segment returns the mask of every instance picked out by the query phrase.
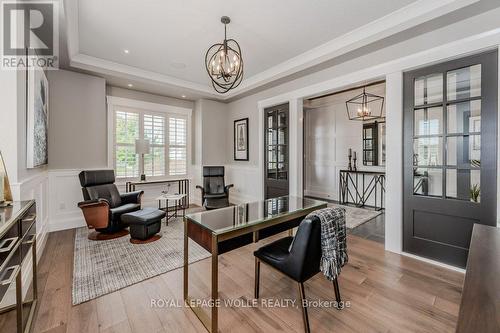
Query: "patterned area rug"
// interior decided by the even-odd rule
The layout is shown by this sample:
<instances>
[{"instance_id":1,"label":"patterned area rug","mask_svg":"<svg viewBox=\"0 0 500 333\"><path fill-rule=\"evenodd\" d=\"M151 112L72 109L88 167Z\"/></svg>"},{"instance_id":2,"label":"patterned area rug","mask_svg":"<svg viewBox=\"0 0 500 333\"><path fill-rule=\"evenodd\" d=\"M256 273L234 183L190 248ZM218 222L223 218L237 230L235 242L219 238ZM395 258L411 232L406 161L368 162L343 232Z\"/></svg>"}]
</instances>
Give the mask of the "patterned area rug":
<instances>
[{"instance_id":1,"label":"patterned area rug","mask_svg":"<svg viewBox=\"0 0 500 333\"><path fill-rule=\"evenodd\" d=\"M344 205L340 205L329 203L327 207L338 207L345 208L346 212L346 226L348 229L352 229L362 224L367 222L372 219L381 214L381 211L377 211L366 209L353 207Z\"/></svg>"},{"instance_id":2,"label":"patterned area rug","mask_svg":"<svg viewBox=\"0 0 500 333\"><path fill-rule=\"evenodd\" d=\"M131 244L128 236L106 241L92 241L87 239L89 230L85 228L77 229L75 239L73 280L72 295L73 305L79 304L175 269L183 266L183 225L182 218L170 220L167 227L162 221L161 239L152 243L137 245ZM189 263L195 262L210 256L210 254L197 244L190 240L189 249Z\"/></svg>"}]
</instances>

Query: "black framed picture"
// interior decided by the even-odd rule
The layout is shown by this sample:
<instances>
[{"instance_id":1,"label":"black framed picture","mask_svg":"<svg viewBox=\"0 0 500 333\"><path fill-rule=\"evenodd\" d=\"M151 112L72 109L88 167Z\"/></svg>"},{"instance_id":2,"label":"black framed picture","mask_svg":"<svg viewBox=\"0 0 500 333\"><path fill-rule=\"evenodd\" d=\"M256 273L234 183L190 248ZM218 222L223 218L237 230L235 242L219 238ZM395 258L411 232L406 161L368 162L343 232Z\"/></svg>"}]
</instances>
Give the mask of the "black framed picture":
<instances>
[{"instance_id":1,"label":"black framed picture","mask_svg":"<svg viewBox=\"0 0 500 333\"><path fill-rule=\"evenodd\" d=\"M234 120L234 160L247 161L249 160L248 145L248 118L242 118L244 119Z\"/></svg>"}]
</instances>

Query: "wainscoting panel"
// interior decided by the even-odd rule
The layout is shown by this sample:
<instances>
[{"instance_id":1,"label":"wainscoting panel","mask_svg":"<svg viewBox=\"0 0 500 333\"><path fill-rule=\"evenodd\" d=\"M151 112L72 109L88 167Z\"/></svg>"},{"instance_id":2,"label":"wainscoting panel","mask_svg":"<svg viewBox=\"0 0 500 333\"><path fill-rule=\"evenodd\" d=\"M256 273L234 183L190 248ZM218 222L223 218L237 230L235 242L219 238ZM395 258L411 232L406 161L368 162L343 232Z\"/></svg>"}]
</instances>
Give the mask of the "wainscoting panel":
<instances>
[{"instance_id":1,"label":"wainscoting panel","mask_svg":"<svg viewBox=\"0 0 500 333\"><path fill-rule=\"evenodd\" d=\"M83 201L83 197L78 177L81 170L68 169L70 170L49 170L49 189L50 201L49 214L50 218L49 231L55 231L74 228L81 227L86 225L81 209L77 207L78 202ZM156 184L137 186L137 190L144 190L143 202L143 206L157 207L159 202L155 199L160 195L163 190L167 190L171 193L178 193L178 187L176 183L172 183L170 187L165 184ZM195 188L195 184L192 178L188 177L190 180L190 202L199 205L201 200L198 192ZM126 190L124 182L117 182L116 184L120 193L124 193Z\"/></svg>"},{"instance_id":2,"label":"wainscoting panel","mask_svg":"<svg viewBox=\"0 0 500 333\"><path fill-rule=\"evenodd\" d=\"M37 216L36 224L37 234L37 261L39 261L44 251L49 230L49 185L48 172L42 169L34 175L25 179L20 182L11 184L14 200L36 200ZM27 285L31 283L32 269L32 261L30 257L23 263L21 277L22 275L22 284ZM15 299L15 288L9 288L4 298L5 304L12 304ZM28 292L28 288L23 288L23 297Z\"/></svg>"},{"instance_id":3,"label":"wainscoting panel","mask_svg":"<svg viewBox=\"0 0 500 333\"><path fill-rule=\"evenodd\" d=\"M234 187L230 191L230 201L235 204L254 201L262 199L259 194L263 179L260 179L260 172L259 167L255 166L239 165L234 164L230 165L225 165L226 178L225 179L226 184L234 184Z\"/></svg>"}]
</instances>

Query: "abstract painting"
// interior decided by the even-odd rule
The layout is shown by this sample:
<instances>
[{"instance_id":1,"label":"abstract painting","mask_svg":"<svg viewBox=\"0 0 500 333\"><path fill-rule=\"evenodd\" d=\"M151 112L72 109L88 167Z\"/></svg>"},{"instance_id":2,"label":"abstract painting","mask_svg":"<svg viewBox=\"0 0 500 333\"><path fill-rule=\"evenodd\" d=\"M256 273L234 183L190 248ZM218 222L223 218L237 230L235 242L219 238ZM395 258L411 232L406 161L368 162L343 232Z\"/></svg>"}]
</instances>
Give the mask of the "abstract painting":
<instances>
[{"instance_id":1,"label":"abstract painting","mask_svg":"<svg viewBox=\"0 0 500 333\"><path fill-rule=\"evenodd\" d=\"M248 117L243 119L235 120L234 123L234 160L249 161L248 148Z\"/></svg>"},{"instance_id":2,"label":"abstract painting","mask_svg":"<svg viewBox=\"0 0 500 333\"><path fill-rule=\"evenodd\" d=\"M49 94L49 89L48 80L42 68L33 68L28 71L28 87L27 116L27 168L35 168L47 164L48 160L47 146L48 140L48 120L49 106L48 102Z\"/></svg>"}]
</instances>

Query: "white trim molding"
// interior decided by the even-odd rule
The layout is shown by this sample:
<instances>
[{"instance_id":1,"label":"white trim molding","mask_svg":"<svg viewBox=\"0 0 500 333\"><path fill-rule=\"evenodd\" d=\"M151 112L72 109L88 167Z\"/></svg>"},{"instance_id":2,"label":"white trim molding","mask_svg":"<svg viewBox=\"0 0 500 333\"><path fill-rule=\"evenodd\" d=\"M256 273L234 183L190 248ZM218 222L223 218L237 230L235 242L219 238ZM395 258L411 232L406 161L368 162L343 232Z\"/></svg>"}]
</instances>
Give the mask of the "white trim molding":
<instances>
[{"instance_id":1,"label":"white trim molding","mask_svg":"<svg viewBox=\"0 0 500 333\"><path fill-rule=\"evenodd\" d=\"M180 115L187 118L187 134L186 157L186 177L191 176L191 162L192 156L191 152L192 142L192 109L156 103L147 102L139 100L117 97L107 95L107 167L114 169L114 138L115 134L114 123L114 113L115 109L120 107L136 109L142 112L146 111L169 114L172 115ZM166 175L159 178L177 178L180 176L172 176ZM168 159L166 157L166 163L168 163Z\"/></svg>"},{"instance_id":2,"label":"white trim molding","mask_svg":"<svg viewBox=\"0 0 500 333\"><path fill-rule=\"evenodd\" d=\"M419 0L360 27L257 74L244 80L240 86L224 95L215 93L211 86L176 78L168 75L157 73L84 54L79 48L79 16L77 0L66 0L65 4L66 26L66 34L68 38L68 43L70 63L72 67L130 80L137 80L144 83L152 83L188 89L204 97L217 99L222 101L232 99L255 88L280 79L319 64L390 36L478 2L480 0Z\"/></svg>"},{"instance_id":3,"label":"white trim molding","mask_svg":"<svg viewBox=\"0 0 500 333\"><path fill-rule=\"evenodd\" d=\"M480 34L455 41L422 52L370 67L325 81L258 101L259 119L259 165L263 165L264 158L263 137L263 116L264 108L289 102L291 106L298 100L333 92L357 85L361 82L366 82L382 80L386 80L387 126L387 157L386 170L387 188L385 242L385 249L397 253L403 253L402 243L403 205L402 195L403 183L402 169L403 165L402 138L403 114L402 107L403 99L402 92L403 88L402 73L413 69L494 49L498 49L500 44L500 27ZM301 180L296 177L290 177L290 190L299 188ZM302 127L299 117L294 117L294 123L290 122L291 129L296 126ZM299 142L295 153L290 152L290 156L294 156L302 151L302 146ZM259 178L263 181L264 176L262 173ZM500 185L497 190L500 198ZM500 152L500 138L499 140L499 154ZM498 173L500 178L500 167Z\"/></svg>"}]
</instances>

